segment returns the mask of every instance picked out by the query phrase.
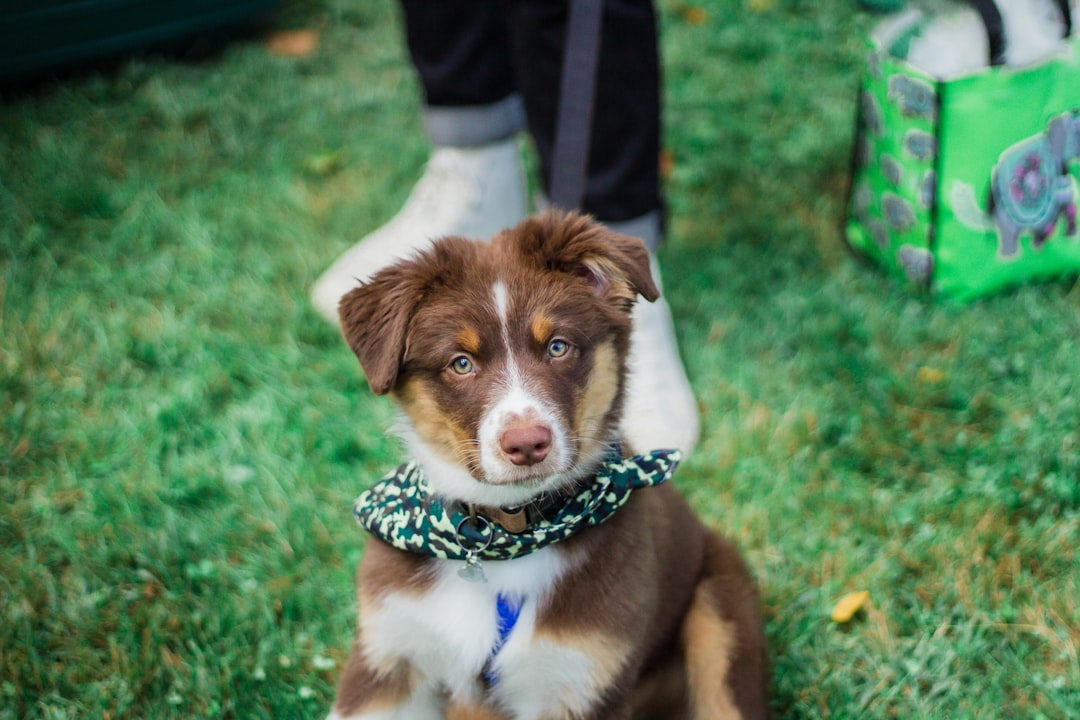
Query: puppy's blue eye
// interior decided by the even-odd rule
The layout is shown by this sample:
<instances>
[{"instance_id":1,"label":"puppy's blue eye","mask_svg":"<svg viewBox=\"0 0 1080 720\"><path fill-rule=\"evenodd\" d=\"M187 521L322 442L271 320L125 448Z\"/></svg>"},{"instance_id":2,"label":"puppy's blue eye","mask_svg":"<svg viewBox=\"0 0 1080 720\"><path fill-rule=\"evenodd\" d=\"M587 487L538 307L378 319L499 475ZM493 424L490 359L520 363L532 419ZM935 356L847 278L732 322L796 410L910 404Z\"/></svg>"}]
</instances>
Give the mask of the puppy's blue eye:
<instances>
[{"instance_id":1,"label":"puppy's blue eye","mask_svg":"<svg viewBox=\"0 0 1080 720\"><path fill-rule=\"evenodd\" d=\"M570 346L568 342L561 339L557 338L550 341L548 345L548 355L552 358L559 358L564 356L568 353Z\"/></svg>"},{"instance_id":2,"label":"puppy's blue eye","mask_svg":"<svg viewBox=\"0 0 1080 720\"><path fill-rule=\"evenodd\" d=\"M474 367L473 363L469 357L462 355L454 358L451 362L450 367L457 375L468 375L474 371Z\"/></svg>"}]
</instances>

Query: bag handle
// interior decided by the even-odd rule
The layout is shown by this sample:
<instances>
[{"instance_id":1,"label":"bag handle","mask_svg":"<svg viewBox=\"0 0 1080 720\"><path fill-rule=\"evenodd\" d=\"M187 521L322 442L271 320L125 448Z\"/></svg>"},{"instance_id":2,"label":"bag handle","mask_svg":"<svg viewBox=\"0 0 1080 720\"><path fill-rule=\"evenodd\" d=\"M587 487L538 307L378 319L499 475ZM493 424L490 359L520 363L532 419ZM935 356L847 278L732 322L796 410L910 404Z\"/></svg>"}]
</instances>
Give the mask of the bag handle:
<instances>
[{"instance_id":1,"label":"bag handle","mask_svg":"<svg viewBox=\"0 0 1080 720\"><path fill-rule=\"evenodd\" d=\"M989 42L989 65L994 66L1005 65L1005 55L1006 41L1003 21L999 10L994 0L969 0L970 3L979 14L985 26Z\"/></svg>"},{"instance_id":2,"label":"bag handle","mask_svg":"<svg viewBox=\"0 0 1080 720\"><path fill-rule=\"evenodd\" d=\"M989 65L998 66L1005 64L1005 56L1006 40L1003 22L1000 12L994 0L969 0L970 3L980 15L986 29L989 42ZM1056 4L1063 18L1063 38L1068 38L1072 33L1072 20L1070 4L1069 0L1057 0Z\"/></svg>"},{"instance_id":3,"label":"bag handle","mask_svg":"<svg viewBox=\"0 0 1080 720\"><path fill-rule=\"evenodd\" d=\"M1063 25L1064 29L1063 38L1067 39L1071 36L1073 28L1071 9L1069 0L1058 0L1057 4L1063 18Z\"/></svg>"}]
</instances>

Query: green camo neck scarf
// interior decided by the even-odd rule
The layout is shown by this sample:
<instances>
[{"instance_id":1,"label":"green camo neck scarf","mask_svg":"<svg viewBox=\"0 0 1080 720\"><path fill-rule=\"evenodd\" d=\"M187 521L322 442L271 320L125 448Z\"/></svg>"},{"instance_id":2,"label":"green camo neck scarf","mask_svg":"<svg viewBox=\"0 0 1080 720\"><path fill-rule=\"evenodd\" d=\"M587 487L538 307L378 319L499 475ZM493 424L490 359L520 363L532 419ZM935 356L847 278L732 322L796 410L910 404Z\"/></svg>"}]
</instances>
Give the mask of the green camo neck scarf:
<instances>
[{"instance_id":1,"label":"green camo neck scarf","mask_svg":"<svg viewBox=\"0 0 1080 720\"><path fill-rule=\"evenodd\" d=\"M482 514L472 516L464 509L444 506L443 502L432 494L419 464L413 461L403 465L358 497L354 505L354 514L359 524L392 546L402 550L438 558L465 560L472 566L480 560L506 560L522 556L570 537L579 531L606 521L626 501L633 490L663 483L671 476L682 455L678 450L657 450L625 459L613 454L603 463L593 478L580 481L580 488L542 518L519 533L512 533Z\"/></svg>"}]
</instances>

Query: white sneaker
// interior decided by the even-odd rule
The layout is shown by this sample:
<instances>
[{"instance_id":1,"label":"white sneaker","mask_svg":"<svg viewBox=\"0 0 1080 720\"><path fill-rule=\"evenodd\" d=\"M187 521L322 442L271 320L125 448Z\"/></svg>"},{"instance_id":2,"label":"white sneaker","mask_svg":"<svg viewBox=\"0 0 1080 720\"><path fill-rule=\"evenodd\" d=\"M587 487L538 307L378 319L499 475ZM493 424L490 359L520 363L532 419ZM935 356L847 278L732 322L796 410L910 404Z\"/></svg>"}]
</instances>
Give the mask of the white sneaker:
<instances>
[{"instance_id":1,"label":"white sneaker","mask_svg":"<svg viewBox=\"0 0 1080 720\"><path fill-rule=\"evenodd\" d=\"M700 423L695 399L679 354L671 312L663 297L652 303L639 299L634 308L626 402L620 431L636 453L656 449L680 449L687 457L696 446L700 433ZM652 274L658 288L661 284L658 264L652 256Z\"/></svg>"},{"instance_id":2,"label":"white sneaker","mask_svg":"<svg viewBox=\"0 0 1080 720\"><path fill-rule=\"evenodd\" d=\"M314 307L331 322L338 322L338 305L341 297L377 271L427 245L431 240L448 235L486 239L500 230L517 224L527 213L524 169L517 143L512 137L492 144L475 147L436 147L422 175L401 210L388 222L365 237L339 257L317 280L311 294Z\"/></svg>"}]
</instances>

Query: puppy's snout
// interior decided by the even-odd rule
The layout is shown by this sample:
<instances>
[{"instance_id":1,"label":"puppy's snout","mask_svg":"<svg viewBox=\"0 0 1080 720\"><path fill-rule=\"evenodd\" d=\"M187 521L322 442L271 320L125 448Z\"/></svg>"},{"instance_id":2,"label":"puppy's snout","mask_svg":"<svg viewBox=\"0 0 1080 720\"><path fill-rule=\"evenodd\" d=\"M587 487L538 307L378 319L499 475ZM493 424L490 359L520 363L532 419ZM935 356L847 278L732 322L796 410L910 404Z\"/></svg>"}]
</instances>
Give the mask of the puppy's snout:
<instances>
[{"instance_id":1,"label":"puppy's snout","mask_svg":"<svg viewBox=\"0 0 1080 720\"><path fill-rule=\"evenodd\" d=\"M500 448L512 464L519 466L531 466L539 463L546 458L551 448L552 440L552 431L544 425L534 424L513 427L506 430L501 434L499 440Z\"/></svg>"}]
</instances>

